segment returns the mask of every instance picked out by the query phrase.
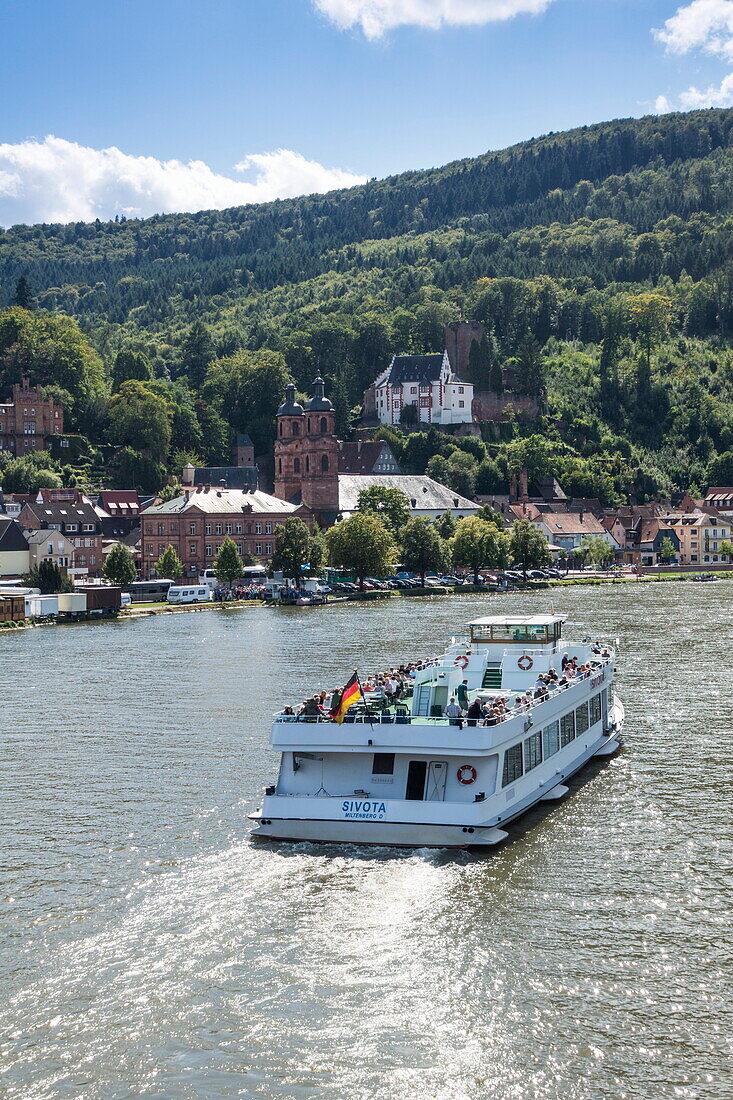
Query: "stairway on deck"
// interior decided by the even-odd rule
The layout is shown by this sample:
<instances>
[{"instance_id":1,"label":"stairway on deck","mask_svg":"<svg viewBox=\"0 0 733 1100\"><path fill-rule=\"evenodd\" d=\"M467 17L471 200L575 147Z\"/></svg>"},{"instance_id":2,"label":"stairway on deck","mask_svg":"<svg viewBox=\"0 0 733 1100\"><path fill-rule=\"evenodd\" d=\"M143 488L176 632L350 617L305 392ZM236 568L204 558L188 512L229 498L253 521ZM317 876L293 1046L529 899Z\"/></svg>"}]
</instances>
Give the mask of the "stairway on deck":
<instances>
[{"instance_id":1,"label":"stairway on deck","mask_svg":"<svg viewBox=\"0 0 733 1100\"><path fill-rule=\"evenodd\" d=\"M502 672L500 664L493 666L487 666L484 675L482 685L482 689L500 689L502 685Z\"/></svg>"}]
</instances>

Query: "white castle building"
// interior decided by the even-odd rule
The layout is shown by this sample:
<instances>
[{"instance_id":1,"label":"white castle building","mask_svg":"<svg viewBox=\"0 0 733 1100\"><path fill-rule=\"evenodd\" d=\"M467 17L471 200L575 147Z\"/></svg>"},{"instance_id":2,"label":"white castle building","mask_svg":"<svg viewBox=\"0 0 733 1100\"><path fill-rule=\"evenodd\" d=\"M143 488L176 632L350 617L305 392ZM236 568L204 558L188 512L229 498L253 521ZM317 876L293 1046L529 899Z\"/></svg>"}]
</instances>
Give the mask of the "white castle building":
<instances>
[{"instance_id":1,"label":"white castle building","mask_svg":"<svg viewBox=\"0 0 733 1100\"><path fill-rule=\"evenodd\" d=\"M381 423L396 425L400 423L403 410L412 404L417 407L417 421L421 424L448 425L470 423L472 418L473 385L459 378L451 368L447 352L423 355L396 355L387 369L376 380L374 386L375 414Z\"/></svg>"}]
</instances>

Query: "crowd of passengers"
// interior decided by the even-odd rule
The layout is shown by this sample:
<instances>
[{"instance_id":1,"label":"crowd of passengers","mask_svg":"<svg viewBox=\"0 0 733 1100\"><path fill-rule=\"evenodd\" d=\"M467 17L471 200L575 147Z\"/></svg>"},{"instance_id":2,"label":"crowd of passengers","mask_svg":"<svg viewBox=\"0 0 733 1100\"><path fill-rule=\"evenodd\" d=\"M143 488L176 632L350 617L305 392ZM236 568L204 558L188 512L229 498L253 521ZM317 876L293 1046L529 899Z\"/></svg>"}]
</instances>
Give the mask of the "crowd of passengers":
<instances>
[{"instance_id":1,"label":"crowd of passengers","mask_svg":"<svg viewBox=\"0 0 733 1100\"><path fill-rule=\"evenodd\" d=\"M222 585L218 585L213 591L213 600L221 602L225 602L229 600L261 600L265 598L266 591L263 586L255 584L246 585L240 584L228 588Z\"/></svg>"},{"instance_id":2,"label":"crowd of passengers","mask_svg":"<svg viewBox=\"0 0 733 1100\"><path fill-rule=\"evenodd\" d=\"M518 695L510 704L502 697L468 700L468 682L465 678L444 709L444 714L454 725L493 725L522 711L529 710L534 703L547 697L551 692L563 689L575 680L587 677L592 671L592 663L579 663L578 659L565 653L562 658L560 674L553 668L537 677L534 687ZM417 672L438 664L442 658L433 657L370 675L361 682L365 702L382 703L390 706L412 696L413 682ZM293 720L315 720L327 717L338 708L341 698L341 688L330 691L322 690L296 707L286 706L281 713L281 717ZM598 642L590 646L593 654L606 660L610 655L609 650Z\"/></svg>"},{"instance_id":3,"label":"crowd of passengers","mask_svg":"<svg viewBox=\"0 0 733 1100\"><path fill-rule=\"evenodd\" d=\"M560 674L554 667L544 674L539 674L533 687L511 699L500 697L474 698L473 702L468 702L468 682L465 678L442 712L453 725L461 726L493 725L528 710L537 702L544 700L552 693L570 686L575 681L586 678L594 669L590 662L580 663L577 657L570 657L566 652L562 657ZM591 648L591 652L605 660L611 655L607 648L595 643Z\"/></svg>"},{"instance_id":4,"label":"crowd of passengers","mask_svg":"<svg viewBox=\"0 0 733 1100\"><path fill-rule=\"evenodd\" d=\"M413 691L413 681L418 671L432 666L438 663L439 658L430 658L392 668L380 673L374 673L364 679L361 684L366 702L379 703L389 706L410 697ZM334 689L330 692L323 690L296 707L286 706L281 713L281 717L305 720L312 720L327 716L338 709L341 697L341 689Z\"/></svg>"}]
</instances>

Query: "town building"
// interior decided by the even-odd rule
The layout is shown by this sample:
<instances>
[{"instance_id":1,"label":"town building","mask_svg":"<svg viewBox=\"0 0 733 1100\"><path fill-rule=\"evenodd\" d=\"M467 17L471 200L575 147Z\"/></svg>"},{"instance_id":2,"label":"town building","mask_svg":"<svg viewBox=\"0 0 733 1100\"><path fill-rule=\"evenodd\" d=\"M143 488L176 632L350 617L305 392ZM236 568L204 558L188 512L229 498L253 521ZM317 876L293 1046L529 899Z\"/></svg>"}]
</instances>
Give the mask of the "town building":
<instances>
[{"instance_id":1,"label":"town building","mask_svg":"<svg viewBox=\"0 0 733 1100\"><path fill-rule=\"evenodd\" d=\"M56 530L38 529L27 533L26 538L28 546L30 569L38 568L45 561L49 561L64 570L71 570L74 564L75 546L68 537L61 532Z\"/></svg>"},{"instance_id":2,"label":"town building","mask_svg":"<svg viewBox=\"0 0 733 1100\"><path fill-rule=\"evenodd\" d=\"M182 484L186 487L210 486L221 488L245 490L259 488L259 473L255 460L253 443L248 434L238 433L235 437L232 453L232 465L217 467L195 467L190 462L185 465L182 472Z\"/></svg>"},{"instance_id":3,"label":"town building","mask_svg":"<svg viewBox=\"0 0 733 1100\"><path fill-rule=\"evenodd\" d=\"M437 518L449 511L456 520L477 514L480 509L480 505L425 475L364 475L338 474L339 513L342 518L346 518L358 509L359 492L374 486L396 488L406 495L411 517Z\"/></svg>"},{"instance_id":4,"label":"town building","mask_svg":"<svg viewBox=\"0 0 733 1100\"><path fill-rule=\"evenodd\" d=\"M722 543L731 541L731 521L712 511L699 511L691 513L677 513L669 514L664 517L665 524L675 532L679 542L679 561L681 565L694 565L724 563L730 562L731 557L722 552Z\"/></svg>"},{"instance_id":5,"label":"town building","mask_svg":"<svg viewBox=\"0 0 733 1100\"><path fill-rule=\"evenodd\" d=\"M445 426L472 423L473 385L456 374L451 367L448 352L423 355L394 355L390 365L375 381L373 397L374 415L381 424L400 425L411 406L414 410L410 424Z\"/></svg>"},{"instance_id":6,"label":"town building","mask_svg":"<svg viewBox=\"0 0 733 1100\"><path fill-rule=\"evenodd\" d=\"M212 568L225 537L231 537L243 557L251 556L265 562L270 559L274 551L276 529L289 517L296 516L312 527L312 511L307 507L289 502L256 489L247 491L210 487L185 489L181 495L169 501L151 506L143 511L141 517L141 569L144 579L155 577L155 563L168 545L173 546L184 567L186 577L198 576L207 568Z\"/></svg>"},{"instance_id":7,"label":"town building","mask_svg":"<svg viewBox=\"0 0 733 1100\"><path fill-rule=\"evenodd\" d=\"M35 449L46 449L48 437L63 433L63 409L51 399L44 397L40 389L30 386L29 379L24 378L21 385L13 385L11 400L6 403L0 403L0 449L21 456Z\"/></svg>"},{"instance_id":8,"label":"town building","mask_svg":"<svg viewBox=\"0 0 733 1100\"><path fill-rule=\"evenodd\" d=\"M19 521L24 531L57 531L65 535L74 546L73 565L69 572L76 576L99 576L103 561L102 548L102 527L101 520L90 501L79 494L79 499L70 501L33 501L25 504L19 515Z\"/></svg>"},{"instance_id":9,"label":"town building","mask_svg":"<svg viewBox=\"0 0 733 1100\"><path fill-rule=\"evenodd\" d=\"M0 577L11 578L19 577L29 571L29 553L28 544L22 529L17 520L4 515L0 515Z\"/></svg>"},{"instance_id":10,"label":"town building","mask_svg":"<svg viewBox=\"0 0 733 1100\"><path fill-rule=\"evenodd\" d=\"M295 386L287 386L285 398L277 413L277 432L274 450L275 466L275 495L294 504L306 504L321 527L327 527L356 510L359 490L375 485L398 488L406 493L414 515L439 515L448 510L458 517L475 514L480 506L425 476L406 476L401 474L391 449L381 441L346 443L336 440L333 404L325 397L323 379L315 378L313 397L303 405L296 401Z\"/></svg>"},{"instance_id":11,"label":"town building","mask_svg":"<svg viewBox=\"0 0 733 1100\"><path fill-rule=\"evenodd\" d=\"M377 439L353 442L338 442L338 470L340 474L399 474L401 470L393 451L385 441Z\"/></svg>"},{"instance_id":12,"label":"town building","mask_svg":"<svg viewBox=\"0 0 733 1100\"><path fill-rule=\"evenodd\" d=\"M550 544L570 551L578 548L585 540L596 537L602 537L615 552L619 548L613 536L592 513L547 512L540 514L534 518L528 517L545 536Z\"/></svg>"},{"instance_id":13,"label":"town building","mask_svg":"<svg viewBox=\"0 0 733 1100\"><path fill-rule=\"evenodd\" d=\"M103 538L108 539L119 539L127 535L140 525L141 500L136 490L111 490L105 489L99 491L96 501L95 509L101 520Z\"/></svg>"},{"instance_id":14,"label":"town building","mask_svg":"<svg viewBox=\"0 0 733 1100\"><path fill-rule=\"evenodd\" d=\"M726 519L733 522L733 487L713 487L709 489L704 499L704 507L715 510Z\"/></svg>"}]
</instances>

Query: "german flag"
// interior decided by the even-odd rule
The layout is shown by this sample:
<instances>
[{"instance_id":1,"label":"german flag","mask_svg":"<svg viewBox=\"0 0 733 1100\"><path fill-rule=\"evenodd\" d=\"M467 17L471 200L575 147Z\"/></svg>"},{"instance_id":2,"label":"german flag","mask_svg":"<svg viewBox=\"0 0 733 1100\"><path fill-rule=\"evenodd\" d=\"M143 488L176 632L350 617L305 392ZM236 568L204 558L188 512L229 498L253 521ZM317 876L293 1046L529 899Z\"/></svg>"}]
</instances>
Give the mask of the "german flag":
<instances>
[{"instance_id":1,"label":"german flag","mask_svg":"<svg viewBox=\"0 0 733 1100\"><path fill-rule=\"evenodd\" d=\"M337 724L341 724L348 709L362 697L362 691L356 670L342 691L340 701L337 706L331 709L330 716Z\"/></svg>"}]
</instances>

